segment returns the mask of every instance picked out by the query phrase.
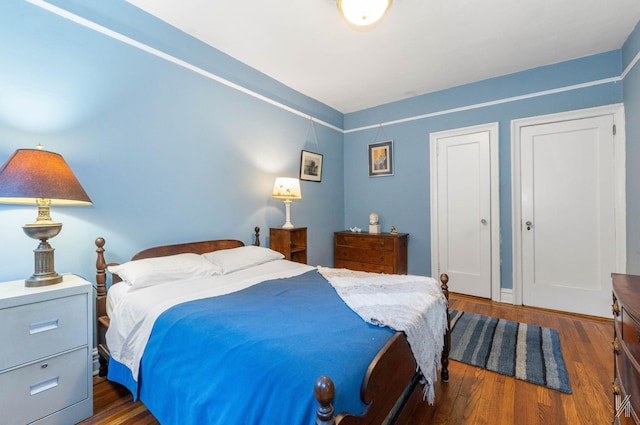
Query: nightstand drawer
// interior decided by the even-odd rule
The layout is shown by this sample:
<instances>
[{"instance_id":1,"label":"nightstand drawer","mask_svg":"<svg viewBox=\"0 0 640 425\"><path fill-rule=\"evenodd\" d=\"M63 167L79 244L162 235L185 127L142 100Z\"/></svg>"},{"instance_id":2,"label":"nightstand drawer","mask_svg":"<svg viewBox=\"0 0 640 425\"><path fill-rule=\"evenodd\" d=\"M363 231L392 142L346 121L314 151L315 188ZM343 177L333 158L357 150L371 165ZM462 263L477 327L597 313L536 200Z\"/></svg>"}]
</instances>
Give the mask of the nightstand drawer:
<instances>
[{"instance_id":1,"label":"nightstand drawer","mask_svg":"<svg viewBox=\"0 0 640 425\"><path fill-rule=\"evenodd\" d=\"M0 341L7 342L0 345L0 371L26 363L67 350L89 344L87 340L89 320L87 308L88 302L87 293L80 294L12 307L0 310Z\"/></svg>"},{"instance_id":2,"label":"nightstand drawer","mask_svg":"<svg viewBox=\"0 0 640 425\"><path fill-rule=\"evenodd\" d=\"M23 424L32 422L59 410L63 407L70 406L87 399L90 394L89 384L87 380L88 368L87 358L88 354L87 347L49 358L0 374L0 399L4 407L9 407L9 412L5 411L2 416L2 424Z\"/></svg>"}]
</instances>

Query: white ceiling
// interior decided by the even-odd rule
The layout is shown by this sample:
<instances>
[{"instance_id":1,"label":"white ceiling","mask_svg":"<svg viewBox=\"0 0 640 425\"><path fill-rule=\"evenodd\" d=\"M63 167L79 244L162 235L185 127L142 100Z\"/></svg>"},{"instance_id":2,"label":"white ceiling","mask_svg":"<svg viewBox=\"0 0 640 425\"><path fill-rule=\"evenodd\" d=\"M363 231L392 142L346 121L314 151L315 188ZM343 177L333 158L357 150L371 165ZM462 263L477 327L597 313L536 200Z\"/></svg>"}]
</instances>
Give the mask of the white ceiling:
<instances>
[{"instance_id":1,"label":"white ceiling","mask_svg":"<svg viewBox=\"0 0 640 425\"><path fill-rule=\"evenodd\" d=\"M255 0L128 0L129 2L296 90L343 112L347 113L422 94L510 73L620 48L640 18L640 0L395 0L382 22L370 31L359 31L348 27L339 16L334 0L299 0L277 1Z\"/></svg>"}]
</instances>

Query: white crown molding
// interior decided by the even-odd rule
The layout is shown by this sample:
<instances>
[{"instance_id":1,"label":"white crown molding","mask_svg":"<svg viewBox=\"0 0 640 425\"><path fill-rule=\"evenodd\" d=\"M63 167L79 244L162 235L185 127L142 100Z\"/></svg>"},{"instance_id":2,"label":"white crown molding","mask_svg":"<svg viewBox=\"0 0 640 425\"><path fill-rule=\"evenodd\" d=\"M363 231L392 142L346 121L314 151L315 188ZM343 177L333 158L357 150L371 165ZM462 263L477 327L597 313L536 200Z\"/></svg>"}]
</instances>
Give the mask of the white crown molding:
<instances>
[{"instance_id":1,"label":"white crown molding","mask_svg":"<svg viewBox=\"0 0 640 425\"><path fill-rule=\"evenodd\" d=\"M377 128L381 126L387 126L477 109L529 99L601 85L619 82L623 80L640 59L640 51L634 58L619 77L614 77L573 85L516 96L449 109L437 111L425 114L345 130L265 96L246 88L180 59L98 24L74 14L66 10L42 0L26 0L27 2L88 28L180 66L241 92L296 115L312 121L344 134L352 133Z\"/></svg>"}]
</instances>

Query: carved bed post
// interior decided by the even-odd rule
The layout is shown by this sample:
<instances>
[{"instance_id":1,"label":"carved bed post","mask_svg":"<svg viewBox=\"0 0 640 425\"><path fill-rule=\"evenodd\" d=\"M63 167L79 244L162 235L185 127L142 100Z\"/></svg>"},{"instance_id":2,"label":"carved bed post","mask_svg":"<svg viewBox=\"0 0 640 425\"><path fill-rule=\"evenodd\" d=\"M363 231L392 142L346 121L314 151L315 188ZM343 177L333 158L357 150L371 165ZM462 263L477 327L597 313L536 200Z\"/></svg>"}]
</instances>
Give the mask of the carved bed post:
<instances>
[{"instance_id":1,"label":"carved bed post","mask_svg":"<svg viewBox=\"0 0 640 425\"><path fill-rule=\"evenodd\" d=\"M100 237L95 240L95 241L97 255L96 268L97 297L106 296L107 292L106 287L106 262L104 256L104 248L105 242L104 238Z\"/></svg>"},{"instance_id":2,"label":"carved bed post","mask_svg":"<svg viewBox=\"0 0 640 425\"><path fill-rule=\"evenodd\" d=\"M105 239L99 236L95 241L97 255L96 266L96 281L97 285L96 296L96 317L97 343L99 366L99 376L106 376L108 368L108 350L106 350L106 344L105 339L106 327L101 323L105 320L108 320L106 310L107 289L106 286L107 277L106 273L107 265L104 256L104 251Z\"/></svg>"},{"instance_id":3,"label":"carved bed post","mask_svg":"<svg viewBox=\"0 0 640 425\"><path fill-rule=\"evenodd\" d=\"M441 378L443 382L448 382L449 378L448 368L450 348L451 344L450 329L450 324L449 309L447 305L446 313L447 311L447 325L445 337L444 346L441 358ZM449 298L448 282L449 278L447 274L444 273L440 275L441 287L442 291L446 298L448 304Z\"/></svg>"},{"instance_id":4,"label":"carved bed post","mask_svg":"<svg viewBox=\"0 0 640 425\"><path fill-rule=\"evenodd\" d=\"M319 404L316 410L316 425L335 425L334 411L332 403L335 393L335 389L334 384L328 376L320 376L317 380L314 389L314 394Z\"/></svg>"},{"instance_id":5,"label":"carved bed post","mask_svg":"<svg viewBox=\"0 0 640 425\"><path fill-rule=\"evenodd\" d=\"M261 227L257 226L254 228L255 236L255 241L253 245L256 246L260 246L260 228Z\"/></svg>"}]
</instances>

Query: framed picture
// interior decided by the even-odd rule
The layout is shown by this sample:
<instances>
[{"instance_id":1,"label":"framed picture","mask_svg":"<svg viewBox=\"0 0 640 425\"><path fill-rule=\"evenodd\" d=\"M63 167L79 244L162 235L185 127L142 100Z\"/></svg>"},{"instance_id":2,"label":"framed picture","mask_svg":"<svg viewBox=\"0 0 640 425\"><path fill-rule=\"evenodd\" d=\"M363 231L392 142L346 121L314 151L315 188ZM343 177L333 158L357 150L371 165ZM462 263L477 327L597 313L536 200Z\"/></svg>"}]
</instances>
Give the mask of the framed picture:
<instances>
[{"instance_id":1,"label":"framed picture","mask_svg":"<svg viewBox=\"0 0 640 425\"><path fill-rule=\"evenodd\" d=\"M373 143L368 145L369 173L369 177L378 176L388 176L393 175L393 141L388 141Z\"/></svg>"},{"instance_id":2,"label":"framed picture","mask_svg":"<svg viewBox=\"0 0 640 425\"><path fill-rule=\"evenodd\" d=\"M320 154L302 150L301 154L300 173L300 179L303 180L321 182L323 154Z\"/></svg>"}]
</instances>

